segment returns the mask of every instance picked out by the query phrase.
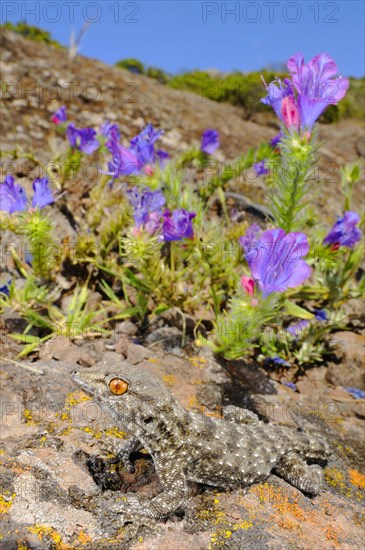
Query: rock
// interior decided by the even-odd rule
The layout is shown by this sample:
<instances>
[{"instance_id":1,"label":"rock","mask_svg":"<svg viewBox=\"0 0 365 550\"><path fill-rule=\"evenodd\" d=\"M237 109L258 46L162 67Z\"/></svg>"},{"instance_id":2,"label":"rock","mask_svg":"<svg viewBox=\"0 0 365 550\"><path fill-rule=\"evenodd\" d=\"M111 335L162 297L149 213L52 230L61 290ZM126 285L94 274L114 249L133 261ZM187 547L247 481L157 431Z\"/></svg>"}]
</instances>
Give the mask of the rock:
<instances>
[{"instance_id":1,"label":"rock","mask_svg":"<svg viewBox=\"0 0 365 550\"><path fill-rule=\"evenodd\" d=\"M114 330L116 334L124 334L129 336L133 336L137 334L138 330L138 328L133 322L129 321L125 321L117 323Z\"/></svg>"},{"instance_id":2,"label":"rock","mask_svg":"<svg viewBox=\"0 0 365 550\"><path fill-rule=\"evenodd\" d=\"M153 355L149 350L142 346L137 344L129 343L128 347L127 348L127 361L132 364L132 365L137 364L150 357Z\"/></svg>"},{"instance_id":3,"label":"rock","mask_svg":"<svg viewBox=\"0 0 365 550\"><path fill-rule=\"evenodd\" d=\"M342 308L346 314L351 325L356 328L365 328L365 314L364 301L361 299L355 299L353 298L346 302L345 303Z\"/></svg>"},{"instance_id":4,"label":"rock","mask_svg":"<svg viewBox=\"0 0 365 550\"><path fill-rule=\"evenodd\" d=\"M39 359L44 360L54 359L60 361L64 361L72 363L77 363L81 357L86 355L82 348L72 343L67 337L55 335L42 346L39 352Z\"/></svg>"},{"instance_id":5,"label":"rock","mask_svg":"<svg viewBox=\"0 0 365 550\"><path fill-rule=\"evenodd\" d=\"M328 371L326 375L326 380L335 386L352 387L365 390L365 371L364 367L365 349L365 334L359 334L352 332L337 332L334 336L334 341L336 345L338 357L338 363L331 362L328 366Z\"/></svg>"}]
</instances>

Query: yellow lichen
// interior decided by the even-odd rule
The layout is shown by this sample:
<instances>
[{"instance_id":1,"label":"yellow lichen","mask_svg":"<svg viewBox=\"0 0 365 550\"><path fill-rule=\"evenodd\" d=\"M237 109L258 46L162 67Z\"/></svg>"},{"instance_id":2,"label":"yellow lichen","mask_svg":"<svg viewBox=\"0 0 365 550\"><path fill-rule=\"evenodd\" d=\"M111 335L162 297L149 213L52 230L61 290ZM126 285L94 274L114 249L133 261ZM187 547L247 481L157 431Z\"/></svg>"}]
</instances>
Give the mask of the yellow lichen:
<instances>
[{"instance_id":1,"label":"yellow lichen","mask_svg":"<svg viewBox=\"0 0 365 550\"><path fill-rule=\"evenodd\" d=\"M90 542L92 542L92 538L83 531L80 531L77 538L77 542L78 542L84 545Z\"/></svg>"},{"instance_id":2,"label":"yellow lichen","mask_svg":"<svg viewBox=\"0 0 365 550\"><path fill-rule=\"evenodd\" d=\"M0 515L5 514L7 514L9 510L16 495L15 493L11 494L6 494L9 492L4 492L4 494L0 494Z\"/></svg>"},{"instance_id":3,"label":"yellow lichen","mask_svg":"<svg viewBox=\"0 0 365 550\"><path fill-rule=\"evenodd\" d=\"M35 524L35 526L28 527L28 529L31 533L36 535L41 542L45 538L51 540L54 545L55 550L71 550L70 546L62 542L62 537L57 531L52 528L48 526L43 525Z\"/></svg>"},{"instance_id":4,"label":"yellow lichen","mask_svg":"<svg viewBox=\"0 0 365 550\"><path fill-rule=\"evenodd\" d=\"M87 427L80 427L79 430L83 431L92 435L92 437L96 438L97 439L101 439L103 434L102 432L91 429L93 428Z\"/></svg>"},{"instance_id":5,"label":"yellow lichen","mask_svg":"<svg viewBox=\"0 0 365 550\"><path fill-rule=\"evenodd\" d=\"M199 368L203 368L205 365L205 364L207 361L204 357L200 356L196 356L194 357L190 357L189 360L191 364L195 367Z\"/></svg>"},{"instance_id":6,"label":"yellow lichen","mask_svg":"<svg viewBox=\"0 0 365 550\"><path fill-rule=\"evenodd\" d=\"M73 428L71 426L67 426L69 427L63 429L59 434L61 436L69 435Z\"/></svg>"},{"instance_id":7,"label":"yellow lichen","mask_svg":"<svg viewBox=\"0 0 365 550\"><path fill-rule=\"evenodd\" d=\"M244 520L239 523L233 523L228 519L225 511L219 509L218 505L221 505L220 498L221 494L216 492L206 499L204 508L198 509L196 518L209 523L217 528L215 530L212 534L209 546L209 550L213 550L224 545L226 540L232 536L233 532L239 530L239 529L246 530L252 526L252 522L248 520Z\"/></svg>"},{"instance_id":8,"label":"yellow lichen","mask_svg":"<svg viewBox=\"0 0 365 550\"><path fill-rule=\"evenodd\" d=\"M32 419L32 414L31 410L27 409L25 409L23 413L24 417L26 420L26 425L34 425L35 423Z\"/></svg>"},{"instance_id":9,"label":"yellow lichen","mask_svg":"<svg viewBox=\"0 0 365 550\"><path fill-rule=\"evenodd\" d=\"M106 429L104 431L104 435L116 437L121 439L125 439L126 435L126 433L114 427Z\"/></svg>"},{"instance_id":10,"label":"yellow lichen","mask_svg":"<svg viewBox=\"0 0 365 550\"><path fill-rule=\"evenodd\" d=\"M162 379L167 386L172 387L176 382L176 376L174 375L169 374L171 375L165 374L167 375L163 375Z\"/></svg>"}]
</instances>

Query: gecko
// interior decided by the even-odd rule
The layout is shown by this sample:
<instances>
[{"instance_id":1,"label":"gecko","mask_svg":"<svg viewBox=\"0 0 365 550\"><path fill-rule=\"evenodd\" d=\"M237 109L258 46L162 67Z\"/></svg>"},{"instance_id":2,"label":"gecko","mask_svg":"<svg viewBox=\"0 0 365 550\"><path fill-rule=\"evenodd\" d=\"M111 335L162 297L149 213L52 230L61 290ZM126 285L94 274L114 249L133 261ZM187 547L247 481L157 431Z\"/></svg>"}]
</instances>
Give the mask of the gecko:
<instances>
[{"instance_id":1,"label":"gecko","mask_svg":"<svg viewBox=\"0 0 365 550\"><path fill-rule=\"evenodd\" d=\"M118 513L141 514L154 519L166 518L187 505L189 480L227 490L239 486L245 487L266 480L273 472L304 493L313 496L319 494L323 483L323 472L321 466L312 462L326 461L330 454L329 445L321 436L280 425L263 423L252 411L228 405L225 418L210 417L186 410L160 379L140 367L121 361L113 365L105 361L93 367L71 373L71 379L76 385L94 399L103 410L110 415L116 427L124 430L131 436L119 450L117 456L128 472L133 472L134 468L130 458L131 453L143 449L151 455L163 492L149 499L132 494L123 495L112 503L113 510Z\"/></svg>"}]
</instances>

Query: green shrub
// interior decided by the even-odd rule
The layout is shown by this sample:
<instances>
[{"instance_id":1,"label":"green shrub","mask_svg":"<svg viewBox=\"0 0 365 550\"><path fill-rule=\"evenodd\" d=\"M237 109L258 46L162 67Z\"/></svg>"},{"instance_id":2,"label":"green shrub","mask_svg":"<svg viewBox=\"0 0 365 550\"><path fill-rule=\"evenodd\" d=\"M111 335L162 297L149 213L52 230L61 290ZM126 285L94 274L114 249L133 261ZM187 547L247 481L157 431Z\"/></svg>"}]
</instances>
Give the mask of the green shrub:
<instances>
[{"instance_id":1,"label":"green shrub","mask_svg":"<svg viewBox=\"0 0 365 550\"><path fill-rule=\"evenodd\" d=\"M10 22L6 22L2 27L22 35L24 37L37 42L42 42L60 49L64 48L58 41L54 40L49 32L45 30L39 28L35 26L30 25L25 22L18 22L16 25Z\"/></svg>"},{"instance_id":2,"label":"green shrub","mask_svg":"<svg viewBox=\"0 0 365 550\"><path fill-rule=\"evenodd\" d=\"M116 67L125 69L133 73L138 74L145 74L145 68L143 63L138 60L134 58L129 58L116 62Z\"/></svg>"}]
</instances>

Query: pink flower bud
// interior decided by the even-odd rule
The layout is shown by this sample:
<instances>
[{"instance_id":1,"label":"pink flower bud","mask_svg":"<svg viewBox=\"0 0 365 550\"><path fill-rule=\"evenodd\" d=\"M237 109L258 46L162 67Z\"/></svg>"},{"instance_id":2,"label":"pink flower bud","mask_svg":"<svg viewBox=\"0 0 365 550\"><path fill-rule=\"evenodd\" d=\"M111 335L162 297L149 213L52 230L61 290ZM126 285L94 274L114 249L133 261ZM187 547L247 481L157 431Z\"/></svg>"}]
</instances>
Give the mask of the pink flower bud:
<instances>
[{"instance_id":1,"label":"pink flower bud","mask_svg":"<svg viewBox=\"0 0 365 550\"><path fill-rule=\"evenodd\" d=\"M146 175L151 176L153 176L154 172L154 170L152 166L150 165L146 165L143 169Z\"/></svg>"},{"instance_id":2,"label":"pink flower bud","mask_svg":"<svg viewBox=\"0 0 365 550\"><path fill-rule=\"evenodd\" d=\"M300 121L300 117L298 109L292 97L286 96L282 101L281 109L283 118L285 124L288 129L294 128L295 130L299 131Z\"/></svg>"},{"instance_id":3,"label":"pink flower bud","mask_svg":"<svg viewBox=\"0 0 365 550\"><path fill-rule=\"evenodd\" d=\"M253 296L254 294L254 286L255 284L253 279L247 276L242 276L241 280L241 284L244 290L246 291L248 295Z\"/></svg>"}]
</instances>

